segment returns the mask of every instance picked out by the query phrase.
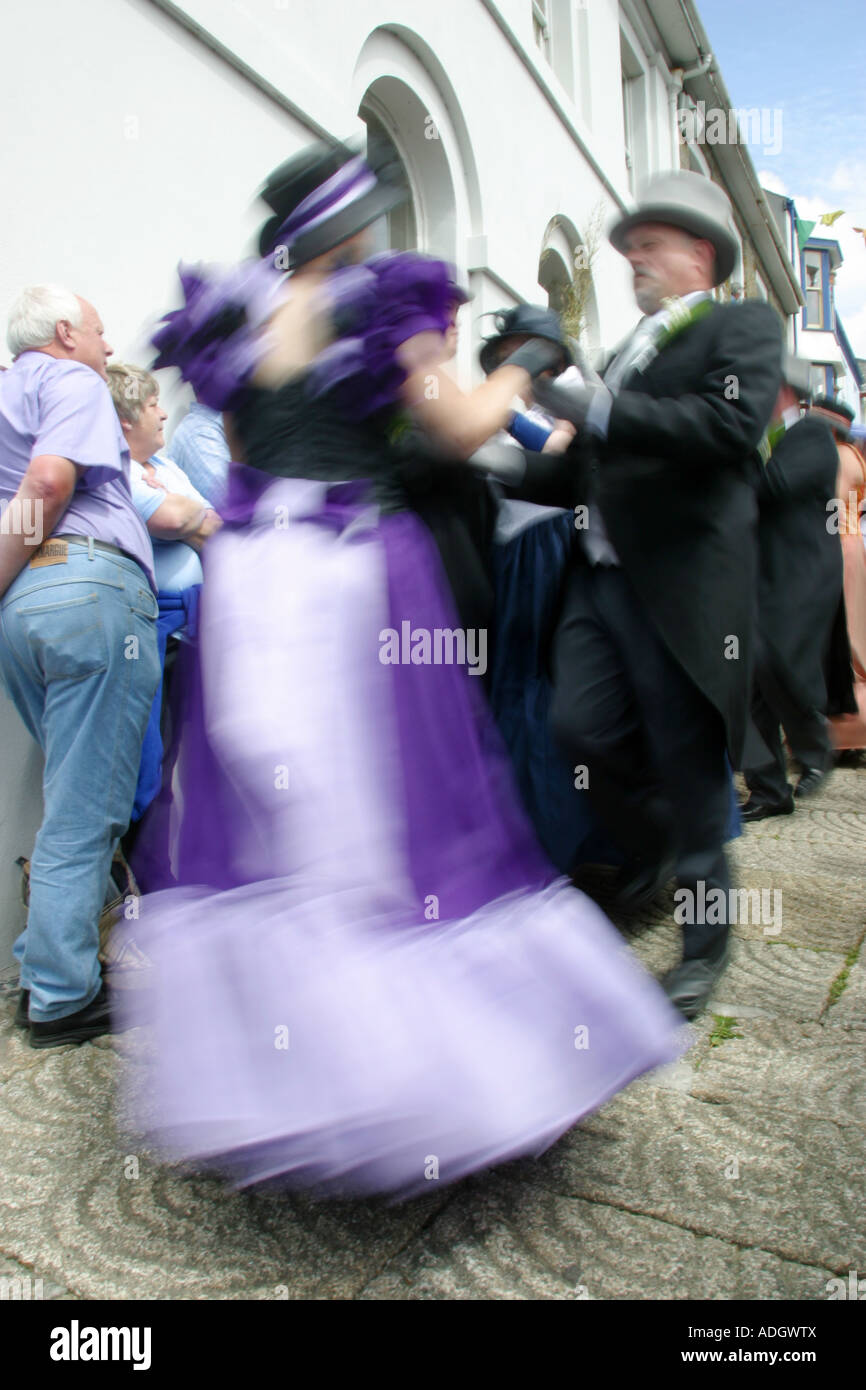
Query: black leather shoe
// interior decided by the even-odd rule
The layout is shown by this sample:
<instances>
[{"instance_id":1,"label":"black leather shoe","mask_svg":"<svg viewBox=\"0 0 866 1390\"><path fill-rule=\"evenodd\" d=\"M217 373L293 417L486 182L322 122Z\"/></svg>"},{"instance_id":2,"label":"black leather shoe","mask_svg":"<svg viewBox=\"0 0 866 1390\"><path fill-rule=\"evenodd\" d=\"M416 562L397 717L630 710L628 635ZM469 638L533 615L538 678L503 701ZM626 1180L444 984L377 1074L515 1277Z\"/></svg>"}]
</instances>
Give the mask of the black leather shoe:
<instances>
[{"instance_id":1,"label":"black leather shoe","mask_svg":"<svg viewBox=\"0 0 866 1390\"><path fill-rule=\"evenodd\" d=\"M794 789L794 797L801 799L811 796L823 785L829 773L819 768L806 768Z\"/></svg>"},{"instance_id":2,"label":"black leather shoe","mask_svg":"<svg viewBox=\"0 0 866 1390\"><path fill-rule=\"evenodd\" d=\"M31 1048L40 1049L82 1042L109 1033L111 1029L111 1016L107 988L103 982L98 994L86 1007L70 1015L54 1020L42 1022L31 1020L29 1024Z\"/></svg>"},{"instance_id":3,"label":"black leather shoe","mask_svg":"<svg viewBox=\"0 0 866 1390\"><path fill-rule=\"evenodd\" d=\"M617 875L613 909L624 914L636 914L649 905L660 891L674 875L676 865L673 855L658 861L643 861L630 858Z\"/></svg>"},{"instance_id":4,"label":"black leather shoe","mask_svg":"<svg viewBox=\"0 0 866 1390\"><path fill-rule=\"evenodd\" d=\"M688 1020L692 1020L703 1011L729 961L729 943L727 935L723 945L703 957L685 960L663 977L661 984L671 1003Z\"/></svg>"},{"instance_id":5,"label":"black leather shoe","mask_svg":"<svg viewBox=\"0 0 866 1390\"><path fill-rule=\"evenodd\" d=\"M795 808L793 796L789 795L788 800L778 803L763 802L752 796L740 809L740 818L745 823L750 823L774 816L789 815L793 813Z\"/></svg>"},{"instance_id":6,"label":"black leather shoe","mask_svg":"<svg viewBox=\"0 0 866 1390\"><path fill-rule=\"evenodd\" d=\"M15 1025L21 1028L25 1029L29 1027L29 1008L30 992L22 988L20 991L14 1021Z\"/></svg>"}]
</instances>

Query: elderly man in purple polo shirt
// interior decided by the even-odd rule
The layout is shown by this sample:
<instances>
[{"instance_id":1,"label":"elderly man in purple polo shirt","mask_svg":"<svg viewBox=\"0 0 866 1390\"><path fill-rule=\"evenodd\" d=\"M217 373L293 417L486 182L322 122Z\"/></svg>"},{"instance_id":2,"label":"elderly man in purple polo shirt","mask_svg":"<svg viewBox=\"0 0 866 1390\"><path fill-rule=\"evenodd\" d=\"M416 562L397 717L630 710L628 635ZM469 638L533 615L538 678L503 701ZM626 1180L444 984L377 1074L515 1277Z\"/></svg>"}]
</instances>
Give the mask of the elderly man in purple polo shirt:
<instances>
[{"instance_id":1,"label":"elderly man in purple polo shirt","mask_svg":"<svg viewBox=\"0 0 866 1390\"><path fill-rule=\"evenodd\" d=\"M13 950L20 964L22 991L16 1021L28 1029L31 1046L42 1048L86 1040L110 1030L110 1007L98 960L98 921L115 844L128 825L136 784L143 736L159 675L155 622L157 610L150 538L131 501L129 456L105 379L110 351L94 306L57 286L43 285L24 290L11 309L7 339L15 363L0 379L0 677L28 729L45 751L44 814L32 855L28 923Z\"/></svg>"}]
</instances>

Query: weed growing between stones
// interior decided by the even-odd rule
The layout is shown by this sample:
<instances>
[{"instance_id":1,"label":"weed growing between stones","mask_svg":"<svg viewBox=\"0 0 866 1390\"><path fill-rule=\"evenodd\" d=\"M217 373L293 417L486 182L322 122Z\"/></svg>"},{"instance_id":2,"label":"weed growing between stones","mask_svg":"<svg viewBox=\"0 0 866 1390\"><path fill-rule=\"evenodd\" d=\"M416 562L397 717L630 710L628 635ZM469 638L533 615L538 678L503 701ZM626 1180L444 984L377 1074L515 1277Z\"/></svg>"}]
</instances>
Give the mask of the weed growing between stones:
<instances>
[{"instance_id":1,"label":"weed growing between stones","mask_svg":"<svg viewBox=\"0 0 866 1390\"><path fill-rule=\"evenodd\" d=\"M736 1017L713 1014L714 1026L709 1038L709 1045L713 1047L718 1046L728 1040L742 1037L742 1035L734 1031L737 1026Z\"/></svg>"},{"instance_id":2,"label":"weed growing between stones","mask_svg":"<svg viewBox=\"0 0 866 1390\"><path fill-rule=\"evenodd\" d=\"M858 959L863 941L863 937L851 948L839 973L832 982L830 986L826 1008L832 1007L839 1000L847 985L851 968Z\"/></svg>"}]
</instances>

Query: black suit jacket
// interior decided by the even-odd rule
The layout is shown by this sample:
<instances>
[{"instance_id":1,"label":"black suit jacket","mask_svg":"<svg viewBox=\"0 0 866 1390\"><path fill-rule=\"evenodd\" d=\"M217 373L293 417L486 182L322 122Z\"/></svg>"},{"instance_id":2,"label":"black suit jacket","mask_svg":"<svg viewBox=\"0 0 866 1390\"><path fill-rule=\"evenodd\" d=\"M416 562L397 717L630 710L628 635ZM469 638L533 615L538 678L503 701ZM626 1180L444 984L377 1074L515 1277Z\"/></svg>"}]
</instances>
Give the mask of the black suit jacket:
<instances>
[{"instance_id":1,"label":"black suit jacket","mask_svg":"<svg viewBox=\"0 0 866 1390\"><path fill-rule=\"evenodd\" d=\"M835 497L838 454L829 426L815 416L806 416L784 433L761 475L758 488L760 557L759 624L766 655L805 707L833 713L856 712L843 595L843 559L839 536L828 527L827 503Z\"/></svg>"},{"instance_id":2,"label":"black suit jacket","mask_svg":"<svg viewBox=\"0 0 866 1390\"><path fill-rule=\"evenodd\" d=\"M648 616L677 661L723 716L732 761L738 766L746 730L753 660L758 562L756 480L760 463L757 447L770 418L781 383L782 327L776 311L761 301L716 305L665 345L644 371L630 373L612 404L607 440L593 440L584 430L555 465L542 455L530 461L521 496L568 505L596 501L621 563L645 605Z\"/></svg>"}]
</instances>

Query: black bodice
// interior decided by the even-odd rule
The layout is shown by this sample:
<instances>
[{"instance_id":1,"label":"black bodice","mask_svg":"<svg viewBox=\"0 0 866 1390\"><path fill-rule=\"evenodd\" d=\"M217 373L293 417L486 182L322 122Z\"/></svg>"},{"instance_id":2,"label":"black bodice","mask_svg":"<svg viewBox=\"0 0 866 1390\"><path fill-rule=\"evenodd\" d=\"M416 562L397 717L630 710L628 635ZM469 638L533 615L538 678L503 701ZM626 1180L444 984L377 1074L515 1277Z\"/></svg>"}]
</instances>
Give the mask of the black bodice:
<instances>
[{"instance_id":1,"label":"black bodice","mask_svg":"<svg viewBox=\"0 0 866 1390\"><path fill-rule=\"evenodd\" d=\"M326 395L314 397L308 392L306 376L296 377L277 389L251 388L233 420L249 466L275 476L307 478L335 482L364 479L370 482L372 498L386 511L399 510L407 504L400 477L401 463L388 437L389 412L361 421L350 421L341 413L334 400Z\"/></svg>"}]
</instances>

